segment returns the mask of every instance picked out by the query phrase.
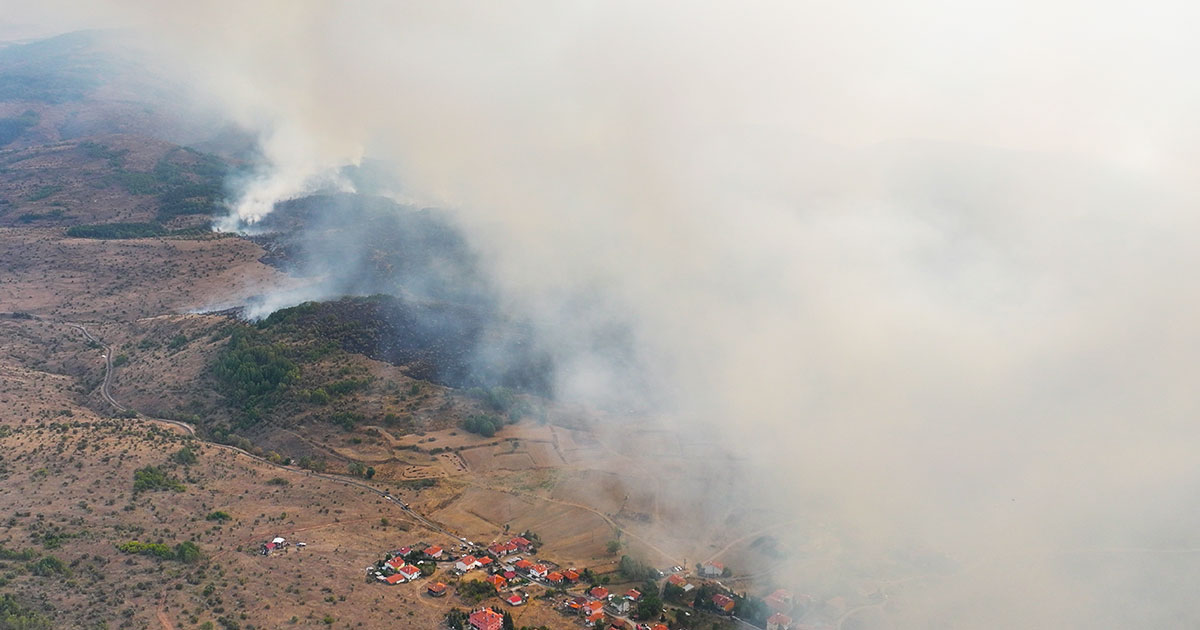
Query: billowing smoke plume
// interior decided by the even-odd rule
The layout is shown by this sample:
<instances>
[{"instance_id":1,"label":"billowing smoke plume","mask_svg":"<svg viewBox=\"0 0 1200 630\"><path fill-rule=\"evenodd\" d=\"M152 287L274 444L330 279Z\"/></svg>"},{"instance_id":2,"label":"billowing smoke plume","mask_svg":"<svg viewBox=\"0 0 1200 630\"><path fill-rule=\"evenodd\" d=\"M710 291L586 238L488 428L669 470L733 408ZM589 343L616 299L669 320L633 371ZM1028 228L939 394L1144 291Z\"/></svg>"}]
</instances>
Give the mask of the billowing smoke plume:
<instances>
[{"instance_id":1,"label":"billowing smoke plume","mask_svg":"<svg viewBox=\"0 0 1200 630\"><path fill-rule=\"evenodd\" d=\"M344 167L372 158L391 166L402 196L452 209L509 310L533 321L545 337L573 350L557 384L564 398L597 401L622 396L626 378L575 332L619 322L672 426L719 440L757 472L742 490L866 553L935 548L954 566L951 580L931 579L891 620L906 628L1190 627L1199 621L1188 588L1197 578L1196 439L1194 376L1200 341L1200 290L1189 274L1197 262L1195 200L1186 178L1196 165L1200 82L1187 65L1200 51L1192 32L1196 9L1184 3L864 2L193 3L168 8L118 5L127 19L157 40L236 121L261 134L265 168L236 198L232 223L260 221L276 203L334 183ZM870 561L848 552L827 575L871 574Z\"/></svg>"}]
</instances>

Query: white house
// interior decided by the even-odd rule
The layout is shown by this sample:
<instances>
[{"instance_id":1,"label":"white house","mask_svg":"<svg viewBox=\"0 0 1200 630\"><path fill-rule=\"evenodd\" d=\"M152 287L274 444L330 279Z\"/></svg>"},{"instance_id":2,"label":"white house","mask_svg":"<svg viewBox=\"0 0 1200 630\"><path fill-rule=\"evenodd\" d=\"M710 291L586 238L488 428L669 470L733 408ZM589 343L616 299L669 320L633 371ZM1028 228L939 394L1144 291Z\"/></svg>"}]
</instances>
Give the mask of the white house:
<instances>
[{"instance_id":1,"label":"white house","mask_svg":"<svg viewBox=\"0 0 1200 630\"><path fill-rule=\"evenodd\" d=\"M458 560L455 565L456 569L461 572L467 572L479 566L477 560L474 556L468 555Z\"/></svg>"}]
</instances>

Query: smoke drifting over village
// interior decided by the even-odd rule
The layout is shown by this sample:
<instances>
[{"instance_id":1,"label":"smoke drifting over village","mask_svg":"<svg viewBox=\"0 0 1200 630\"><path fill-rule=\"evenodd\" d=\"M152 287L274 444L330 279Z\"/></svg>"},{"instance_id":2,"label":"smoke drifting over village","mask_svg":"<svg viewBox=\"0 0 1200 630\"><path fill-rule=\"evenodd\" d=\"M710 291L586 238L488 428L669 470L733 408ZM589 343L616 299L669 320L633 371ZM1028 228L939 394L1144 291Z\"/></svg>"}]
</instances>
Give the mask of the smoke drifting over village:
<instances>
[{"instance_id":1,"label":"smoke drifting over village","mask_svg":"<svg viewBox=\"0 0 1200 630\"><path fill-rule=\"evenodd\" d=\"M1199 622L1191 588L1200 580L1194 379L1200 335L1196 198L1187 178L1198 166L1200 82L1186 65L1200 52L1190 29L1200 9L1185 3L968 2L916 3L445 2L425 3L205 2L169 8L117 1L75 13L137 34L195 89L195 97L258 136L262 169L237 185L226 230L253 226L281 202L321 190L355 190L344 169L373 159L386 172L384 194L402 203L443 207L471 246L505 314L532 324L544 346L557 349L556 391L560 399L610 409L652 404L656 421L724 443L746 479L745 499L794 515L798 537L816 522L845 540L844 566L829 565L829 579L852 579L879 556L915 549L936 551L948 563L894 620L906 628L1186 627ZM631 353L608 353L601 332L615 330Z\"/></svg>"}]
</instances>

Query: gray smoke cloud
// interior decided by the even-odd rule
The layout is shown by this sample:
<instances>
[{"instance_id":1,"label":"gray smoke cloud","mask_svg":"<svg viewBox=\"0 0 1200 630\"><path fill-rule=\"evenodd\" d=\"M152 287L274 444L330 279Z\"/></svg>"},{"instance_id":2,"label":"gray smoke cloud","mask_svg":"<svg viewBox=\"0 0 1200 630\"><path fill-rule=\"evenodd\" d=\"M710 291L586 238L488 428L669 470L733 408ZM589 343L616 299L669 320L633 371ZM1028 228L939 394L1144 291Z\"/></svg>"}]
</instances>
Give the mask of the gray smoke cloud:
<instances>
[{"instance_id":1,"label":"gray smoke cloud","mask_svg":"<svg viewBox=\"0 0 1200 630\"><path fill-rule=\"evenodd\" d=\"M899 549L937 549L954 568L923 578L888 622L903 628L1191 627L1200 621L1188 587L1198 581L1196 418L1194 389L1200 292L1188 273L1197 263L1195 196L1187 178L1196 168L1200 84L1188 66L1200 47L1190 31L1200 8L1182 2L918 2L901 3L453 2L425 3L210 2L168 7L116 2L93 10L141 30L228 116L259 134L264 166L234 201L229 227L260 221L276 203L322 188L352 189L342 170L369 157L391 167L405 199L450 208L510 311L533 321L543 336L572 349L557 386L565 401L610 402L629 383L610 361L574 338L580 323L620 322L668 426L721 440L754 481L741 491L801 520L821 520L857 550L827 574L844 580Z\"/></svg>"}]
</instances>

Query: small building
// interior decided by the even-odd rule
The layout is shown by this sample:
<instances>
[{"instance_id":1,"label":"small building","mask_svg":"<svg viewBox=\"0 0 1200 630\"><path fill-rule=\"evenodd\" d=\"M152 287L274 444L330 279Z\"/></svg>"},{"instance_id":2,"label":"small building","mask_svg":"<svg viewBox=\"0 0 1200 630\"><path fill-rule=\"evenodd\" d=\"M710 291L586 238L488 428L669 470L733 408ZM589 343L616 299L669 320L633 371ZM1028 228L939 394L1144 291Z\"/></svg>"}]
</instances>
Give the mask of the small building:
<instances>
[{"instance_id":1,"label":"small building","mask_svg":"<svg viewBox=\"0 0 1200 630\"><path fill-rule=\"evenodd\" d=\"M532 577L539 578L544 578L548 575L549 569L546 565L541 564L537 564L530 567L529 572Z\"/></svg>"},{"instance_id":2,"label":"small building","mask_svg":"<svg viewBox=\"0 0 1200 630\"><path fill-rule=\"evenodd\" d=\"M499 613L489 608L483 608L470 614L468 620L471 626L477 630L501 630L503 622L503 616Z\"/></svg>"},{"instance_id":3,"label":"small building","mask_svg":"<svg viewBox=\"0 0 1200 630\"><path fill-rule=\"evenodd\" d=\"M719 562L711 561L703 564L700 568L700 575L707 577L719 577L725 572L725 565Z\"/></svg>"},{"instance_id":4,"label":"small building","mask_svg":"<svg viewBox=\"0 0 1200 630\"><path fill-rule=\"evenodd\" d=\"M436 560L441 558L444 551L442 547L435 545L429 547L425 549L423 553L427 556Z\"/></svg>"},{"instance_id":5,"label":"small building","mask_svg":"<svg viewBox=\"0 0 1200 630\"><path fill-rule=\"evenodd\" d=\"M427 587L427 592L434 597L443 597L447 592L448 587L445 583L437 582Z\"/></svg>"},{"instance_id":6,"label":"small building","mask_svg":"<svg viewBox=\"0 0 1200 630\"><path fill-rule=\"evenodd\" d=\"M636 603L642 597L642 593L635 589L631 589L624 594L624 597Z\"/></svg>"},{"instance_id":7,"label":"small building","mask_svg":"<svg viewBox=\"0 0 1200 630\"><path fill-rule=\"evenodd\" d=\"M399 568L399 574L404 575L407 580L414 580L420 578L422 574L421 570L417 567L412 565L406 565L406 566Z\"/></svg>"},{"instance_id":8,"label":"small building","mask_svg":"<svg viewBox=\"0 0 1200 630\"><path fill-rule=\"evenodd\" d=\"M717 609L726 613L732 613L735 607L735 601L727 595L718 593L712 597L712 602Z\"/></svg>"},{"instance_id":9,"label":"small building","mask_svg":"<svg viewBox=\"0 0 1200 630\"><path fill-rule=\"evenodd\" d=\"M521 595L517 593L512 593L509 597L505 598L505 602L512 606L519 606L525 603L524 599Z\"/></svg>"},{"instance_id":10,"label":"small building","mask_svg":"<svg viewBox=\"0 0 1200 630\"><path fill-rule=\"evenodd\" d=\"M677 574L672 574L667 577L667 583L677 587L682 588L689 583L682 577Z\"/></svg>"},{"instance_id":11,"label":"small building","mask_svg":"<svg viewBox=\"0 0 1200 630\"><path fill-rule=\"evenodd\" d=\"M413 551L411 546L404 546L392 552L392 555L406 556Z\"/></svg>"},{"instance_id":12,"label":"small building","mask_svg":"<svg viewBox=\"0 0 1200 630\"><path fill-rule=\"evenodd\" d=\"M490 565L494 562L493 558L486 556L481 556L476 558L476 563L477 567L482 568L486 567Z\"/></svg>"},{"instance_id":13,"label":"small building","mask_svg":"<svg viewBox=\"0 0 1200 630\"><path fill-rule=\"evenodd\" d=\"M788 630L791 628L792 620L790 617L781 613L775 613L767 619L766 630Z\"/></svg>"},{"instance_id":14,"label":"small building","mask_svg":"<svg viewBox=\"0 0 1200 630\"><path fill-rule=\"evenodd\" d=\"M506 549L505 544L501 543L494 543L487 548L488 552L494 556L498 558L507 555L508 551Z\"/></svg>"},{"instance_id":15,"label":"small building","mask_svg":"<svg viewBox=\"0 0 1200 630\"><path fill-rule=\"evenodd\" d=\"M666 624L658 623L651 626L651 630L669 630L668 626Z\"/></svg>"},{"instance_id":16,"label":"small building","mask_svg":"<svg viewBox=\"0 0 1200 630\"><path fill-rule=\"evenodd\" d=\"M584 614L589 615L602 612L604 603L600 601L592 601L586 602L583 606Z\"/></svg>"},{"instance_id":17,"label":"small building","mask_svg":"<svg viewBox=\"0 0 1200 630\"><path fill-rule=\"evenodd\" d=\"M577 596L567 601L566 604L567 609L576 612L582 611L587 603L585 598Z\"/></svg>"},{"instance_id":18,"label":"small building","mask_svg":"<svg viewBox=\"0 0 1200 630\"><path fill-rule=\"evenodd\" d=\"M511 580L517 577L517 573L511 570L507 570L502 572L503 577L508 580Z\"/></svg>"},{"instance_id":19,"label":"small building","mask_svg":"<svg viewBox=\"0 0 1200 630\"><path fill-rule=\"evenodd\" d=\"M764 599L765 604L774 612L779 613L783 613L790 612L794 604L794 598L792 593L784 589L778 589Z\"/></svg>"},{"instance_id":20,"label":"small building","mask_svg":"<svg viewBox=\"0 0 1200 630\"><path fill-rule=\"evenodd\" d=\"M503 544L503 550L506 555L518 552L519 550L518 545L510 541L510 542Z\"/></svg>"},{"instance_id":21,"label":"small building","mask_svg":"<svg viewBox=\"0 0 1200 630\"><path fill-rule=\"evenodd\" d=\"M585 618L585 625L590 627L594 627L604 619L604 612L594 612L588 614Z\"/></svg>"},{"instance_id":22,"label":"small building","mask_svg":"<svg viewBox=\"0 0 1200 630\"><path fill-rule=\"evenodd\" d=\"M573 583L580 579L580 573L573 568L567 570L562 573L564 581Z\"/></svg>"},{"instance_id":23,"label":"small building","mask_svg":"<svg viewBox=\"0 0 1200 630\"><path fill-rule=\"evenodd\" d=\"M599 600L604 600L608 598L609 592L607 588L600 586L595 586L587 592L593 598Z\"/></svg>"},{"instance_id":24,"label":"small building","mask_svg":"<svg viewBox=\"0 0 1200 630\"><path fill-rule=\"evenodd\" d=\"M490 575L485 578L485 581L493 585L496 591L498 592L504 589L507 585L507 581L502 575Z\"/></svg>"},{"instance_id":25,"label":"small building","mask_svg":"<svg viewBox=\"0 0 1200 630\"><path fill-rule=\"evenodd\" d=\"M386 576L384 581L388 583L389 585L393 585L407 581L406 575L402 573L396 573L390 576Z\"/></svg>"},{"instance_id":26,"label":"small building","mask_svg":"<svg viewBox=\"0 0 1200 630\"><path fill-rule=\"evenodd\" d=\"M561 584L564 578L562 573L555 571L546 574L546 579L552 584Z\"/></svg>"},{"instance_id":27,"label":"small building","mask_svg":"<svg viewBox=\"0 0 1200 630\"><path fill-rule=\"evenodd\" d=\"M611 602L612 609L619 614L627 614L631 608L632 602L628 599L622 597Z\"/></svg>"},{"instance_id":28,"label":"small building","mask_svg":"<svg viewBox=\"0 0 1200 630\"><path fill-rule=\"evenodd\" d=\"M516 548L514 549L523 552L527 552L532 549L533 543L524 537L519 536L512 538L509 542Z\"/></svg>"},{"instance_id":29,"label":"small building","mask_svg":"<svg viewBox=\"0 0 1200 630\"><path fill-rule=\"evenodd\" d=\"M532 562L524 559L521 559L514 563L514 567L519 570L527 571L535 565Z\"/></svg>"},{"instance_id":30,"label":"small building","mask_svg":"<svg viewBox=\"0 0 1200 630\"><path fill-rule=\"evenodd\" d=\"M467 555L458 560L455 565L455 568L459 571L464 573L478 567L477 559L473 556Z\"/></svg>"},{"instance_id":31,"label":"small building","mask_svg":"<svg viewBox=\"0 0 1200 630\"><path fill-rule=\"evenodd\" d=\"M384 564L384 568L389 569L396 571L405 566L406 564L405 560L400 556L396 556L388 560Z\"/></svg>"}]
</instances>

